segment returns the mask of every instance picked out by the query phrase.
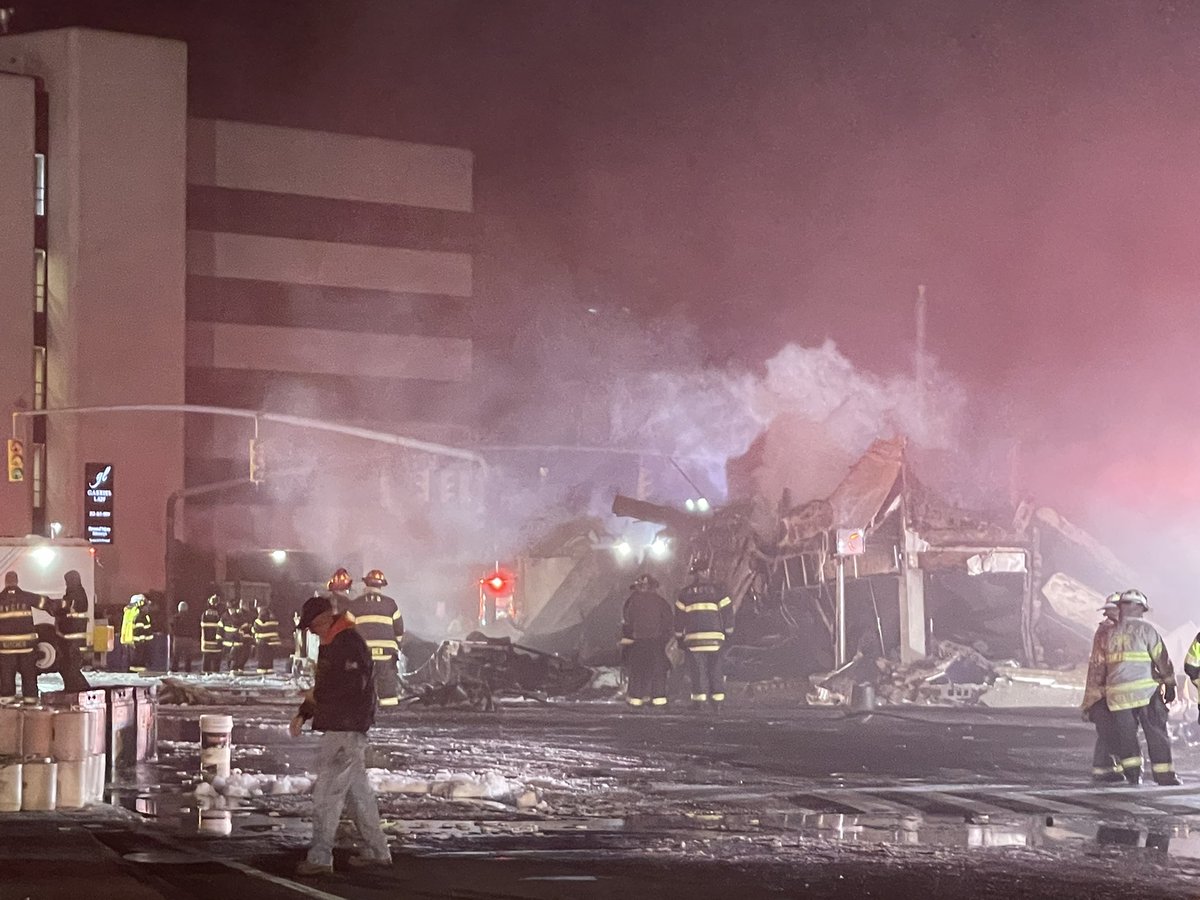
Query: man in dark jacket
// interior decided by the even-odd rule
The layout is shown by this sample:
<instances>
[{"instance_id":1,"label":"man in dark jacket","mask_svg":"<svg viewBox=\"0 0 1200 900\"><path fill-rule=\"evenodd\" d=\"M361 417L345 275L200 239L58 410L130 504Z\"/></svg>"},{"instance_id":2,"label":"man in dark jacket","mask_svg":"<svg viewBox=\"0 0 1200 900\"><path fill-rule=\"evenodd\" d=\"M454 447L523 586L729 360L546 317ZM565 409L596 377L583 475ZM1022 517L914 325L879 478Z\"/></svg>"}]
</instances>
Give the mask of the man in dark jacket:
<instances>
[{"instance_id":1,"label":"man in dark jacket","mask_svg":"<svg viewBox=\"0 0 1200 900\"><path fill-rule=\"evenodd\" d=\"M317 764L318 777L313 792L313 841L306 859L296 869L300 876L333 874L332 853L343 806L348 804L356 826L367 847L366 853L350 858L351 867L391 866L391 854L381 827L375 795L368 782L365 769L366 735L374 721L376 703L371 653L364 639L355 630L353 617L334 610L330 598L318 595L307 600L302 610L299 627L311 631L321 639L314 686L290 724L291 735L298 736L305 722L311 720L313 730L321 732Z\"/></svg>"},{"instance_id":2,"label":"man in dark jacket","mask_svg":"<svg viewBox=\"0 0 1200 900\"><path fill-rule=\"evenodd\" d=\"M688 661L692 684L691 700L698 709L709 701L715 711L725 699L725 688L722 664L726 642L733 629L733 612L732 601L724 586L710 579L710 563L706 555L700 554L694 558L690 567L692 582L680 592L676 605L676 635Z\"/></svg>"},{"instance_id":3,"label":"man in dark jacket","mask_svg":"<svg viewBox=\"0 0 1200 900\"><path fill-rule=\"evenodd\" d=\"M78 571L69 569L64 575L65 588L63 597L53 612L57 632L65 656L59 661L59 669L64 681L64 690L74 693L90 690L90 686L81 671L85 658L89 653L89 633L91 622L89 601Z\"/></svg>"},{"instance_id":4,"label":"man in dark jacket","mask_svg":"<svg viewBox=\"0 0 1200 900\"><path fill-rule=\"evenodd\" d=\"M8 571L4 577L4 587L0 592L0 701L16 701L16 674L21 676L23 703L31 705L38 703L36 656L37 635L32 612L34 608L47 609L47 599L20 589L16 571Z\"/></svg>"},{"instance_id":5,"label":"man in dark jacket","mask_svg":"<svg viewBox=\"0 0 1200 900\"><path fill-rule=\"evenodd\" d=\"M621 643L625 648L625 660L628 671L627 703L634 708L648 705L659 707L667 704L667 674L670 666L666 656L666 648L672 636L673 613L669 602L656 592L660 582L648 574L643 574L631 585L631 593L624 605Z\"/></svg>"}]
</instances>

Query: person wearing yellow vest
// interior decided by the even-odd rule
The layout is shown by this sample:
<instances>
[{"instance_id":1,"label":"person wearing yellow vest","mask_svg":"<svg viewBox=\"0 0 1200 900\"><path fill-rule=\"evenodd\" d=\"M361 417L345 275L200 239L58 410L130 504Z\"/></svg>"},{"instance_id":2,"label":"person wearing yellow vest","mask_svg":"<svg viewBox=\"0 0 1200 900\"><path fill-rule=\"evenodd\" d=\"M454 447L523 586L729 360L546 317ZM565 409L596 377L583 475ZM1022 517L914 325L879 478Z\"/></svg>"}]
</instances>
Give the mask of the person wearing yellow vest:
<instances>
[{"instance_id":1,"label":"person wearing yellow vest","mask_svg":"<svg viewBox=\"0 0 1200 900\"><path fill-rule=\"evenodd\" d=\"M1131 589L1121 593L1119 600L1119 621L1108 634L1105 655L1105 700L1113 719L1113 730L1119 762L1127 783L1140 784L1143 762L1138 735L1139 725L1145 734L1154 780L1158 785L1177 785L1181 784L1174 770L1167 724L1168 714L1167 705L1175 700L1176 690L1174 669L1161 637L1155 628L1142 617L1149 607L1146 595L1139 590Z\"/></svg>"},{"instance_id":2,"label":"person wearing yellow vest","mask_svg":"<svg viewBox=\"0 0 1200 900\"><path fill-rule=\"evenodd\" d=\"M1115 736L1113 716L1105 701L1106 655L1109 634L1118 622L1120 591L1107 596L1104 606L1099 610L1105 615L1094 635L1087 673L1084 698L1081 706L1084 720L1096 726L1096 738L1093 757L1092 780L1099 783L1125 782L1125 778L1115 753Z\"/></svg>"},{"instance_id":3,"label":"person wearing yellow vest","mask_svg":"<svg viewBox=\"0 0 1200 900\"><path fill-rule=\"evenodd\" d=\"M1200 633L1196 637L1192 642L1187 652L1184 665L1185 673L1197 690L1197 695L1198 703L1200 703ZM1198 721L1200 721L1200 715L1198 715Z\"/></svg>"}]
</instances>

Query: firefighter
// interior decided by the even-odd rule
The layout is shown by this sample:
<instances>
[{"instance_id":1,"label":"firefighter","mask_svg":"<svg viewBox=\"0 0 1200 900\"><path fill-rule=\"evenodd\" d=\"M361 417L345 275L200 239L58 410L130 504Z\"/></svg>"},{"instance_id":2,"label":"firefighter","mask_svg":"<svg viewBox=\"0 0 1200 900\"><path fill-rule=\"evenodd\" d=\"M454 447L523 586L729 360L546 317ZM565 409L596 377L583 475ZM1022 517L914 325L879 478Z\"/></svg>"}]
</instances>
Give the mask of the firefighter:
<instances>
[{"instance_id":1,"label":"firefighter","mask_svg":"<svg viewBox=\"0 0 1200 900\"><path fill-rule=\"evenodd\" d=\"M119 635L119 643L124 649L126 665L131 672L135 663L135 631L134 626L139 614L140 605L144 598L140 595L133 595L123 609L121 627Z\"/></svg>"},{"instance_id":2,"label":"firefighter","mask_svg":"<svg viewBox=\"0 0 1200 900\"><path fill-rule=\"evenodd\" d=\"M206 607L201 616L201 638L202 672L207 673L219 673L225 645L220 599L217 594L213 594L206 600Z\"/></svg>"},{"instance_id":3,"label":"firefighter","mask_svg":"<svg viewBox=\"0 0 1200 900\"><path fill-rule=\"evenodd\" d=\"M1105 702L1106 647L1109 634L1118 622L1120 591L1107 596L1104 606L1099 610L1105 615L1095 632L1089 661L1082 710L1084 720L1093 723L1097 729L1093 759L1092 780L1099 783L1124 782L1125 778L1115 752L1115 738L1112 715Z\"/></svg>"},{"instance_id":4,"label":"firefighter","mask_svg":"<svg viewBox=\"0 0 1200 900\"><path fill-rule=\"evenodd\" d=\"M229 663L229 672L243 674L248 663L254 647L253 625L255 616L249 609L245 600L240 600L232 604L223 624L224 639L230 650Z\"/></svg>"},{"instance_id":5,"label":"firefighter","mask_svg":"<svg viewBox=\"0 0 1200 900\"><path fill-rule=\"evenodd\" d=\"M349 603L348 611L353 615L358 631L366 641L374 662L375 682L379 705L383 707L398 706L400 686L397 667L400 645L404 632L403 617L395 601L378 590L388 584L383 572L374 568L362 578L367 591Z\"/></svg>"},{"instance_id":6,"label":"firefighter","mask_svg":"<svg viewBox=\"0 0 1200 900\"><path fill-rule=\"evenodd\" d=\"M621 642L625 649L625 658L628 670L628 684L625 701L632 707L661 707L667 705L667 675L670 667L665 651L673 633L673 613L670 603L657 592L660 583L650 574L642 574L631 586L631 592L624 605Z\"/></svg>"},{"instance_id":7,"label":"firefighter","mask_svg":"<svg viewBox=\"0 0 1200 900\"><path fill-rule=\"evenodd\" d=\"M676 603L675 629L677 638L687 657L692 685L691 699L695 708L701 708L709 702L715 711L725 699L725 689L722 665L726 642L733 629L732 600L723 586L710 579L711 563L707 554L695 554L688 569L693 581L682 590Z\"/></svg>"},{"instance_id":8,"label":"firefighter","mask_svg":"<svg viewBox=\"0 0 1200 900\"><path fill-rule=\"evenodd\" d=\"M273 674L275 661L281 646L279 631L279 623L268 602L264 601L259 604L258 611L252 626L252 631L256 647L257 670L259 674Z\"/></svg>"},{"instance_id":9,"label":"firefighter","mask_svg":"<svg viewBox=\"0 0 1200 900\"><path fill-rule=\"evenodd\" d=\"M1184 667L1186 675L1191 681L1197 692L1197 702L1200 703L1200 635L1199 633L1190 645L1185 658ZM1200 714L1197 719L1200 721Z\"/></svg>"},{"instance_id":10,"label":"firefighter","mask_svg":"<svg viewBox=\"0 0 1200 900\"><path fill-rule=\"evenodd\" d=\"M145 595L140 594L133 596L134 612L132 620L132 651L130 671L139 673L147 670L150 662L150 649L157 624L151 603Z\"/></svg>"},{"instance_id":11,"label":"firefighter","mask_svg":"<svg viewBox=\"0 0 1200 900\"><path fill-rule=\"evenodd\" d=\"M1106 646L1105 700L1112 714L1116 749L1124 776L1130 784L1140 784L1143 762L1138 736L1138 726L1144 731L1154 779L1158 785L1180 785L1172 763L1170 740L1167 730L1168 704L1175 700L1176 691L1174 670L1160 635L1143 617L1148 608L1148 600L1143 592L1132 588L1121 594L1119 600L1119 622L1109 631Z\"/></svg>"},{"instance_id":12,"label":"firefighter","mask_svg":"<svg viewBox=\"0 0 1200 900\"><path fill-rule=\"evenodd\" d=\"M327 583L327 589L336 612L340 613L348 610L351 603L350 592L354 580L346 568L338 568Z\"/></svg>"},{"instance_id":13,"label":"firefighter","mask_svg":"<svg viewBox=\"0 0 1200 900\"><path fill-rule=\"evenodd\" d=\"M16 702L16 675L20 674L22 689L22 699L25 704L32 705L38 703L36 656L37 634L32 612L34 608L47 610L47 599L20 589L16 571L7 571L4 577L4 587L0 592L0 702Z\"/></svg>"}]
</instances>

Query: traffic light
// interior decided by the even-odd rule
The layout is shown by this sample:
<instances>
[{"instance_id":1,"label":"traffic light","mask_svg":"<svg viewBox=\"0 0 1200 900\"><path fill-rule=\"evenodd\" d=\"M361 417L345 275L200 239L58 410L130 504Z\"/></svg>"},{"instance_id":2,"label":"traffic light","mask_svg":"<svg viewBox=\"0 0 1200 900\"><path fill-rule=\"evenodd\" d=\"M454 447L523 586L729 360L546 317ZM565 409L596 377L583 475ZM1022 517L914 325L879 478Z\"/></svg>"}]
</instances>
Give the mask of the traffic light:
<instances>
[{"instance_id":1,"label":"traffic light","mask_svg":"<svg viewBox=\"0 0 1200 900\"><path fill-rule=\"evenodd\" d=\"M256 484L263 482L266 476L265 459L265 442L255 439L250 439L249 445L250 457L250 481Z\"/></svg>"},{"instance_id":2,"label":"traffic light","mask_svg":"<svg viewBox=\"0 0 1200 900\"><path fill-rule=\"evenodd\" d=\"M7 444L7 470L9 482L23 482L25 469L25 452L23 442L16 439L8 439Z\"/></svg>"}]
</instances>

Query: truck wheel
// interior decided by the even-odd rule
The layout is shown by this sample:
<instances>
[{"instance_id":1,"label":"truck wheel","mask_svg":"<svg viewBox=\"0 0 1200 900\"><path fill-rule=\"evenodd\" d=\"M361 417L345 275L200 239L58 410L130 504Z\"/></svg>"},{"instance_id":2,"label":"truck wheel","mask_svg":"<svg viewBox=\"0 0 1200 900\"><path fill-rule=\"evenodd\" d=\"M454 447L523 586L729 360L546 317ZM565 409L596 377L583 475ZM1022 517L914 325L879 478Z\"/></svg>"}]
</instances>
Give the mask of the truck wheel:
<instances>
[{"instance_id":1,"label":"truck wheel","mask_svg":"<svg viewBox=\"0 0 1200 900\"><path fill-rule=\"evenodd\" d=\"M37 625L36 629L37 633L37 644L35 650L37 671L47 673L58 672L61 659L65 658L60 639L53 626L47 625Z\"/></svg>"}]
</instances>

